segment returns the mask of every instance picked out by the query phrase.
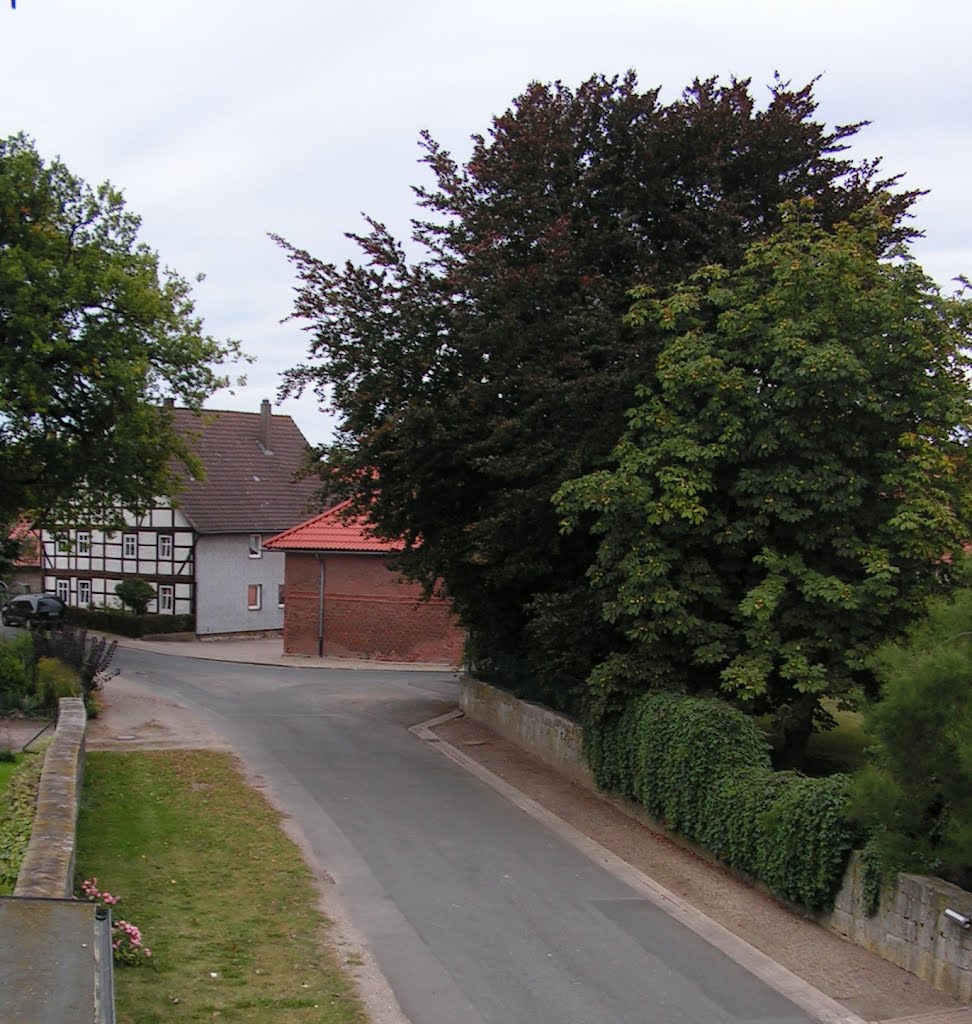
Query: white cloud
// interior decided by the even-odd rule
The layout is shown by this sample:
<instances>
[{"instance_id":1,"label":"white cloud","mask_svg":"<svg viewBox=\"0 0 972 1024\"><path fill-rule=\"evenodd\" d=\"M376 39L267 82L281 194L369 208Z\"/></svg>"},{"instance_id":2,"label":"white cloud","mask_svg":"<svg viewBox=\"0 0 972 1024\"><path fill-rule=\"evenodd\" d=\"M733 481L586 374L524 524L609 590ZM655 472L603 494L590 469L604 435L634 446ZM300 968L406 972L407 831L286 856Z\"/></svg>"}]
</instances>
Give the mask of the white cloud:
<instances>
[{"instance_id":1,"label":"white cloud","mask_svg":"<svg viewBox=\"0 0 972 1024\"><path fill-rule=\"evenodd\" d=\"M275 230L326 260L343 260L354 251L342 233L361 228L360 211L367 211L403 234L414 211L410 185L426 180L415 141L424 127L460 158L468 152L470 133L488 131L490 115L502 112L531 79L579 82L594 72L621 73L634 66L644 87L663 86L663 98L672 99L696 76L751 77L757 98L776 69L799 85L821 72L818 115L830 124L871 119L853 150L854 156L884 155L888 173L907 172L906 185L933 190L915 209L926 237L917 247L918 257L940 282L972 267L968 242L972 227L966 193L972 133L967 107L972 71L967 55L972 6L958 0L930 0L918 8L901 0L684 0L666 5L630 0L497 0L489 5L427 0L349 5L331 0L87 0L19 0L16 11L0 7L0 135L27 130L45 155L60 154L72 170L93 182L109 178L124 189L131 208L143 216L143 235L167 263L186 275L206 272L197 302L212 334L239 337L259 359L246 389L213 402L249 409L275 394L279 371L304 359L307 338L297 325L278 322L289 313L293 282L290 266L264 233ZM324 440L331 425L308 397L293 412L311 440Z\"/></svg>"}]
</instances>

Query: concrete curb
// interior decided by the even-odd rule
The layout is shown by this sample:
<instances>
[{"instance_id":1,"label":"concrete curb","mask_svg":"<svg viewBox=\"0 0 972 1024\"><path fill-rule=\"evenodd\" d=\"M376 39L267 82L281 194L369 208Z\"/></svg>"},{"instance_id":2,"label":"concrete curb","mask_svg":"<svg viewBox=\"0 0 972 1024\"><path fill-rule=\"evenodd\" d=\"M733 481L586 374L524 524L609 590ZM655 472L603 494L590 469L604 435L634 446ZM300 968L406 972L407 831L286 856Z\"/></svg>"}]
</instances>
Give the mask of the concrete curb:
<instances>
[{"instance_id":1,"label":"concrete curb","mask_svg":"<svg viewBox=\"0 0 972 1024\"><path fill-rule=\"evenodd\" d=\"M423 741L436 744L442 753L584 854L739 965L797 1006L820 1024L868 1024L865 1020L805 981L602 846L481 765L432 731L434 727L461 716L464 712L457 710L411 727L409 731Z\"/></svg>"}]
</instances>

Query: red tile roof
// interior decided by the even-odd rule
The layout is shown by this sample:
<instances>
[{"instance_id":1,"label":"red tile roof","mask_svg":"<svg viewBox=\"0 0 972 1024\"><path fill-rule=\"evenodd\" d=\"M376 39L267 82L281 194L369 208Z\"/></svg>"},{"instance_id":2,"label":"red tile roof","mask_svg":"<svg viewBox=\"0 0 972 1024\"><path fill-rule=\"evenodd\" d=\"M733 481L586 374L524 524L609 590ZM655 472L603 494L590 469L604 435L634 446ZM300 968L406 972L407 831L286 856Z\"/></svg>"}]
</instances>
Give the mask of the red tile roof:
<instances>
[{"instance_id":1,"label":"red tile roof","mask_svg":"<svg viewBox=\"0 0 972 1024\"><path fill-rule=\"evenodd\" d=\"M382 553L400 551L404 546L402 541L386 541L370 535L371 526L365 518L342 515L351 502L345 501L319 515L284 532L263 543L265 548L276 550L327 552L361 552Z\"/></svg>"},{"instance_id":2,"label":"red tile roof","mask_svg":"<svg viewBox=\"0 0 972 1024\"><path fill-rule=\"evenodd\" d=\"M319 484L312 478L294 479L304 462L309 445L290 416L267 414L268 436L264 445L262 413L206 410L198 416L185 408L171 408L175 427L182 434L197 435L191 442L205 469L204 480L189 479L181 465L183 484L176 497L180 508L199 533L279 532L299 522L321 504L314 499Z\"/></svg>"}]
</instances>

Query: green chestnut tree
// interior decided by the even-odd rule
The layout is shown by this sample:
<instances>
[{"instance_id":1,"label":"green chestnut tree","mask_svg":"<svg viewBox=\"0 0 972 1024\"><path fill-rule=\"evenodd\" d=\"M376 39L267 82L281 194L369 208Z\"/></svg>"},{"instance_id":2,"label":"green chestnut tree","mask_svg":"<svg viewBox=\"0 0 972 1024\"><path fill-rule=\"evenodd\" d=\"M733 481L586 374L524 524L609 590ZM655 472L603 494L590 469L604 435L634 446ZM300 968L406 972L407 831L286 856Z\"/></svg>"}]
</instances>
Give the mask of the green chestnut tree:
<instances>
[{"instance_id":1,"label":"green chestnut tree","mask_svg":"<svg viewBox=\"0 0 972 1024\"><path fill-rule=\"evenodd\" d=\"M313 389L340 416L336 441L322 451L327 486L343 489L384 535L407 538L403 569L430 586L442 579L470 635L469 657L479 673L562 708L578 710L589 670L614 648L616 629L604 620L585 577L596 549L587 532L562 533L550 499L560 485L604 465L625 427L624 413L653 372L657 341L623 319L635 284L667 290L703 264L737 266L747 245L777 227L781 201L814 195L814 220L827 228L873 202L885 212L886 243L908 234L901 221L914 197L879 176L877 162L854 162L843 152L860 125L827 130L815 117L813 90L776 82L761 110L744 82L695 81L675 102L661 103L657 89L641 90L630 73L622 78L595 77L575 88L534 83L492 122L488 136L474 136L470 157L460 165L426 133L421 142L433 183L416 190L420 209L408 251L377 221L357 238L362 257L342 268L279 239L299 275L295 315L311 334L310 359L290 372L287 390Z\"/></svg>"},{"instance_id":2,"label":"green chestnut tree","mask_svg":"<svg viewBox=\"0 0 972 1024\"><path fill-rule=\"evenodd\" d=\"M739 267L705 266L665 297L640 288L627 324L663 341L651 378L642 383L610 466L563 485L555 499L567 533L587 525L600 546L589 577L603 598L603 613L625 639L592 673L592 709L609 713L629 693L647 689L720 690L754 710L774 709L783 722L788 763L798 765L812 724L825 716L821 698L857 707L872 651L923 613L930 596L947 592L951 573L943 557L969 538L972 487L968 449L970 302L942 296L901 246L883 256L888 226L879 213L866 210L828 231L817 224L811 199L786 205L781 229L748 247Z\"/></svg>"},{"instance_id":3,"label":"green chestnut tree","mask_svg":"<svg viewBox=\"0 0 972 1024\"><path fill-rule=\"evenodd\" d=\"M192 459L161 406L163 396L173 396L192 409L229 380L215 368L241 356L237 342L220 342L205 334L194 310L189 282L172 271L160 268L158 255L137 239L139 219L126 209L121 193L107 183L92 189L58 160L44 161L29 137L18 135L0 141L0 522L14 522L21 514L38 521L113 522L119 506L139 511L170 490L173 456Z\"/></svg>"}]
</instances>

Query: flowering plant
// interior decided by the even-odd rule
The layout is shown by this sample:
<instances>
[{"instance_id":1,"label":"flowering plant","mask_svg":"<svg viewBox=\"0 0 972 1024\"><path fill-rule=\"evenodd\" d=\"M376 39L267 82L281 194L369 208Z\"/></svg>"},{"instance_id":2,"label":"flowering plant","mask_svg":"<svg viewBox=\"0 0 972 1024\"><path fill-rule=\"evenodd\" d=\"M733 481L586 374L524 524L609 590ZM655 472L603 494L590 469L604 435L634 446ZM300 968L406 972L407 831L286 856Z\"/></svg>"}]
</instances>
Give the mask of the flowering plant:
<instances>
[{"instance_id":1,"label":"flowering plant","mask_svg":"<svg viewBox=\"0 0 972 1024\"><path fill-rule=\"evenodd\" d=\"M140 930L136 925L121 919L116 920L112 918L112 947L114 960L119 963L135 966L144 962L152 956L151 950L143 944L142 936ZM99 889L97 877L82 881L80 888L86 899L107 908L117 905L121 898Z\"/></svg>"}]
</instances>

